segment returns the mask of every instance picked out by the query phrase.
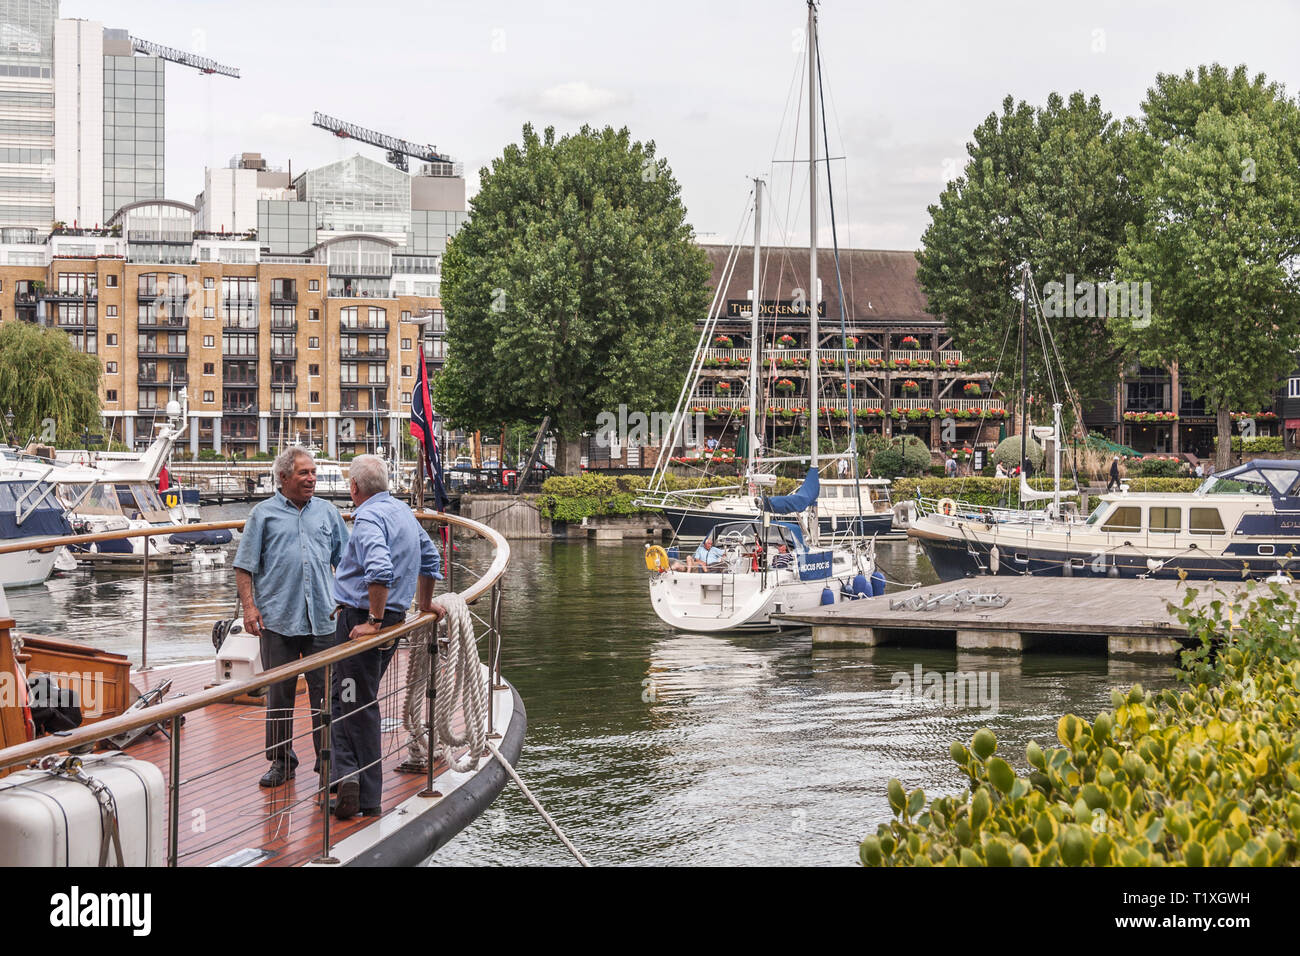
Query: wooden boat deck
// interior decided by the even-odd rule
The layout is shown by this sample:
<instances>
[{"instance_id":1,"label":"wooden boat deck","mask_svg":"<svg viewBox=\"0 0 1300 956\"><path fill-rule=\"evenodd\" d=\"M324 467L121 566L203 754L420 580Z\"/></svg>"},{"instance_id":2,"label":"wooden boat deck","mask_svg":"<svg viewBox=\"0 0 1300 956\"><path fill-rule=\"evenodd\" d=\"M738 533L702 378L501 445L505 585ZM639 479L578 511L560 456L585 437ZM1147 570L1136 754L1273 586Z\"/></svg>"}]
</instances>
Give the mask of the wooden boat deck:
<instances>
[{"instance_id":1,"label":"wooden boat deck","mask_svg":"<svg viewBox=\"0 0 1300 956\"><path fill-rule=\"evenodd\" d=\"M321 855L323 830L322 809L317 805L318 777L314 772L309 705L304 682L300 679L294 718L294 749L300 761L296 778L277 788L263 789L257 783L270 765L265 756L265 708L254 704L218 704L189 714L182 728L178 866L206 866L226 860L243 850L254 849L271 853L259 866L295 866L305 864ZM382 738L384 780L382 803L385 813L424 789L428 774L399 772L396 767L407 758L406 729L400 724L408 653L403 648L395 657L384 678L379 700L385 728ZM201 690L214 680L214 665L210 660L133 672L132 683L143 693L170 678L174 682L165 700ZM164 734L158 733L134 742L125 753L158 766L170 786L170 743ZM331 846L385 819L357 816L348 821L330 820ZM453 717L453 729L464 728L464 714L458 710ZM443 761L434 765L435 778L448 768Z\"/></svg>"}]
</instances>

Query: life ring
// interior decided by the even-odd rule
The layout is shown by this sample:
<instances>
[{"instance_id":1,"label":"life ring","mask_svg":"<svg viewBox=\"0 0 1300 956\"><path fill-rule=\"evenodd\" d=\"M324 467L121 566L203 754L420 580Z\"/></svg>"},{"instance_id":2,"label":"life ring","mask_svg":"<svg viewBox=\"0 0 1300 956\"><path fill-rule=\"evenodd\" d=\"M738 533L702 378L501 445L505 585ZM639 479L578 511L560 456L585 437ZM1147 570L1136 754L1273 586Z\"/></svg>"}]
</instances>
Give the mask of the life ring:
<instances>
[{"instance_id":1,"label":"life ring","mask_svg":"<svg viewBox=\"0 0 1300 956\"><path fill-rule=\"evenodd\" d=\"M916 507L914 502L910 501L904 501L896 504L893 509L894 518L893 525L901 530L908 530L915 519L916 515Z\"/></svg>"},{"instance_id":2,"label":"life ring","mask_svg":"<svg viewBox=\"0 0 1300 956\"><path fill-rule=\"evenodd\" d=\"M936 506L938 511L945 516L954 516L957 512L957 504L952 498L943 498L938 501Z\"/></svg>"},{"instance_id":3,"label":"life ring","mask_svg":"<svg viewBox=\"0 0 1300 956\"><path fill-rule=\"evenodd\" d=\"M666 551L663 547L655 545L647 545L645 552L645 561L647 569L661 573L665 572L669 569L670 565L669 559Z\"/></svg>"}]
</instances>

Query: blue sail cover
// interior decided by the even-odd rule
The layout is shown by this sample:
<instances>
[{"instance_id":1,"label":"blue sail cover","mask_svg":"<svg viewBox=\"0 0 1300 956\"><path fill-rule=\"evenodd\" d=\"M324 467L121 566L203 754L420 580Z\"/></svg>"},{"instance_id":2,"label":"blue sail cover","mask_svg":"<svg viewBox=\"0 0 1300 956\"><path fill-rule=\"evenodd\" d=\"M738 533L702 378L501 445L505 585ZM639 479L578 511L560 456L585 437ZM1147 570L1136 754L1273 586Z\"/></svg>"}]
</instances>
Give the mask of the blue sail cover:
<instances>
[{"instance_id":1,"label":"blue sail cover","mask_svg":"<svg viewBox=\"0 0 1300 956\"><path fill-rule=\"evenodd\" d=\"M790 495L770 497L764 500L764 509L770 512L780 514L795 514L806 510L817 500L819 493L819 485L818 470L810 467L803 483L797 491Z\"/></svg>"}]
</instances>

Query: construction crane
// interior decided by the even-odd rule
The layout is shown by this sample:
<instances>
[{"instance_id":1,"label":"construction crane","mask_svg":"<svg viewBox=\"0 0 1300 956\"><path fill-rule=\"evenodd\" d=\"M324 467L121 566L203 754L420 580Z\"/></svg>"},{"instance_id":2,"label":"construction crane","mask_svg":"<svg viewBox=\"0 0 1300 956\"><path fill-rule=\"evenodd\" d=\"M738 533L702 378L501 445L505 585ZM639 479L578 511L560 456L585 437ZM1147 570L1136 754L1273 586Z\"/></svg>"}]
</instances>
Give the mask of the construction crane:
<instances>
[{"instance_id":1,"label":"construction crane","mask_svg":"<svg viewBox=\"0 0 1300 956\"><path fill-rule=\"evenodd\" d=\"M312 125L333 132L336 137L353 139L387 150L387 161L403 172L408 171L407 156L437 164L452 164L451 158L437 152L433 146L417 144L333 118L319 112L314 112Z\"/></svg>"},{"instance_id":2,"label":"construction crane","mask_svg":"<svg viewBox=\"0 0 1300 956\"><path fill-rule=\"evenodd\" d=\"M218 74L237 78L241 77L238 69L220 64L213 60L161 45L132 36L131 40L133 51L157 57L165 60L194 68L206 74Z\"/></svg>"}]
</instances>

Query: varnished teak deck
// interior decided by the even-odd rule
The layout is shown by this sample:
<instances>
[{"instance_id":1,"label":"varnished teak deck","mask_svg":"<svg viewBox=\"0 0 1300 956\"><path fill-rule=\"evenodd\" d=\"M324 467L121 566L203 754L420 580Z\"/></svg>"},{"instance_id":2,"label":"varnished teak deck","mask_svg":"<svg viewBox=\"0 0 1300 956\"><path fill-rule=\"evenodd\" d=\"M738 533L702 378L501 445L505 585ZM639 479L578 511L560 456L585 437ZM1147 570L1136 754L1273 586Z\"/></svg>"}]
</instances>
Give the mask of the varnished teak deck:
<instances>
[{"instance_id":1,"label":"varnished teak deck","mask_svg":"<svg viewBox=\"0 0 1300 956\"><path fill-rule=\"evenodd\" d=\"M300 762L295 779L276 789L262 789L257 782L270 766L265 755L265 710L262 706L231 704L215 705L188 715L181 731L181 783L179 799L179 866L203 866L222 861L249 847L272 853L261 865L296 866L321 856L323 828L321 808L317 805L318 775L311 770L314 761L309 705L301 680L294 714L294 748ZM400 772L395 768L407 758L406 729L399 724L396 730L383 733L383 809L387 812L424 789L428 775ZM132 674L132 681L142 693L170 678L174 682L166 700L200 690L215 677L212 662L171 666ZM403 650L393 659L381 690L381 715L400 719L404 693L392 695L393 688L404 685L407 654ZM156 734L129 746L126 754L158 765L170 786L170 743L163 734ZM332 846L380 819L357 816L345 822L330 817ZM463 714L456 711L452 728L463 729ZM443 761L434 764L435 777L447 768Z\"/></svg>"}]
</instances>

